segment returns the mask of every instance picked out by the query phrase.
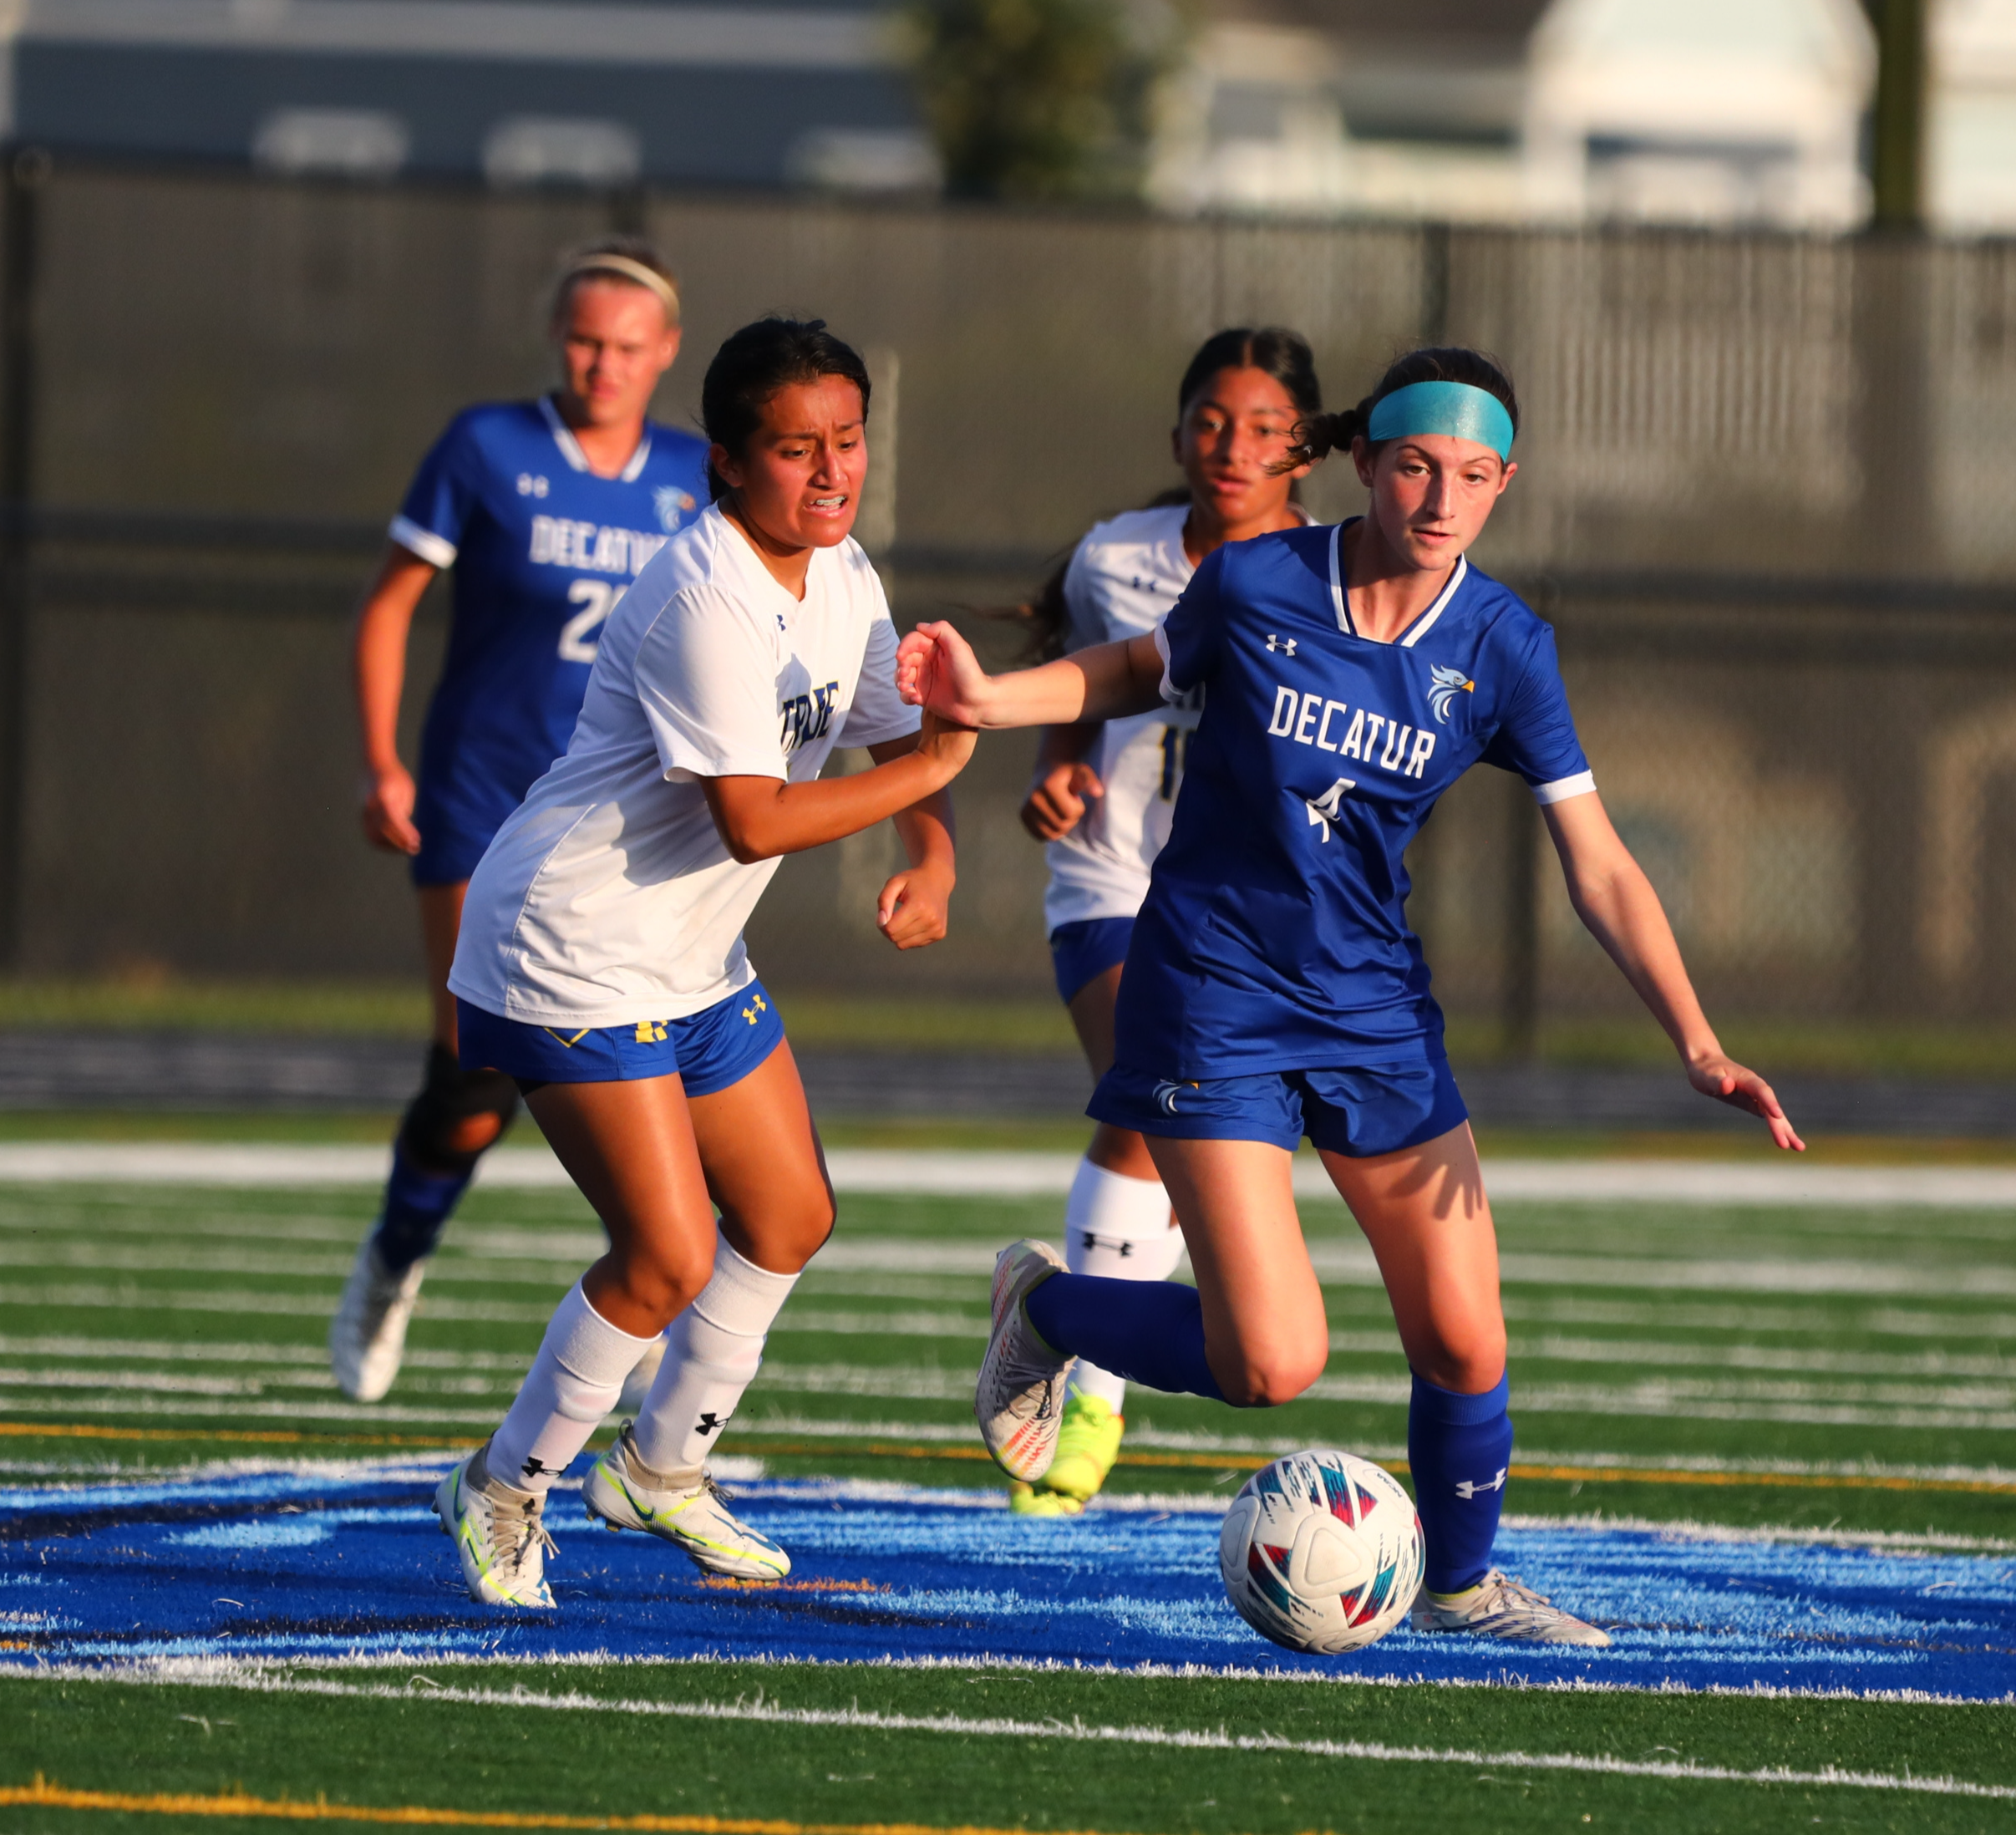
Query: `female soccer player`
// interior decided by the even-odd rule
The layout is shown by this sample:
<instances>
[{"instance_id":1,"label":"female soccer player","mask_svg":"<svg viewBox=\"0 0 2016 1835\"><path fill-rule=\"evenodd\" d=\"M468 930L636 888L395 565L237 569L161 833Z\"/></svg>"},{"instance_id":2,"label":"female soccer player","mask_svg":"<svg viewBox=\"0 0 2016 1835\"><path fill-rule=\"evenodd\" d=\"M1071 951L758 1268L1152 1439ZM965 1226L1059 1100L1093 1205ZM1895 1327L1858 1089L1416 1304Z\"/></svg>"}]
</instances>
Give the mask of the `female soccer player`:
<instances>
[{"instance_id":1,"label":"female soccer player","mask_svg":"<svg viewBox=\"0 0 2016 1835\"><path fill-rule=\"evenodd\" d=\"M1221 545L1306 522L1291 495L1307 467L1282 465L1298 420L1321 411L1320 392L1308 344L1292 330L1235 328L1216 333L1196 353L1181 379L1171 449L1188 486L1181 501L1122 515L1094 526L1037 601L1039 642L1055 654L1152 631L1207 555ZM1187 702L1117 721L1047 727L1022 819L1029 833L1049 844L1045 918L1060 993L1096 1077L1113 1064L1114 1007L1130 933L1168 829L1197 709ZM1182 1254L1182 1239L1142 1136L1125 1127L1101 1122L1074 1177L1064 1219L1067 1263L1071 1272L1140 1280L1166 1279ZM1054 1461L1037 1484L1012 1483L1011 1506L1018 1514L1074 1516L1106 1481L1124 1433L1125 1380L1081 1357L1072 1367Z\"/></svg>"},{"instance_id":2,"label":"female soccer player","mask_svg":"<svg viewBox=\"0 0 2016 1835\"><path fill-rule=\"evenodd\" d=\"M1694 995L1657 896L1608 821L1572 726L1548 627L1465 558L1512 475L1517 402L1502 371L1473 350L1440 348L1403 358L1356 409L1312 419L1292 457L1307 462L1348 446L1371 501L1362 520L1261 536L1216 551L1157 630L1016 674L989 679L950 627L927 624L903 641L898 674L906 697L949 720L988 728L1127 717L1202 689L1206 697L1172 829L1136 925L1116 1012L1115 1059L1090 1105L1097 1120L1144 1132L1182 1227L1199 1285L1118 1282L1069 1273L1048 1244L1018 1242L997 1258L993 1331L975 1400L984 1441L1011 1477L1034 1482L1054 1456L1065 1371L1079 1355L1130 1380L1253 1407L1290 1400L1317 1378L1328 1358L1327 1321L1292 1198L1291 1152L1306 1133L1375 1251L1414 1377L1408 1449L1428 1553L1418 1627L1595 1645L1608 1639L1490 1564L1512 1443L1494 1231L1465 1107L1450 1072L1421 948L1405 927L1404 848L1449 784L1479 759L1520 773L1541 803L1576 910L1670 1035L1695 1089L1764 1118L1780 1147L1803 1147L1768 1085L1724 1053Z\"/></svg>"},{"instance_id":3,"label":"female soccer player","mask_svg":"<svg viewBox=\"0 0 2016 1835\"><path fill-rule=\"evenodd\" d=\"M943 935L954 868L947 784L970 755L974 735L916 715L895 689L896 638L877 575L850 535L866 470L869 379L859 357L819 323L769 319L738 331L712 361L703 389L713 506L656 557L610 618L569 749L504 824L472 877L452 973L464 1065L495 1066L515 1079L542 1131L608 1229L611 1246L559 1306L518 1397L490 1442L443 1481L435 1502L474 1598L510 1606L549 1606L542 1502L668 1322L678 1322L642 1411L591 1473L583 1497L592 1516L661 1536L713 1572L769 1578L789 1571L784 1552L728 1513L703 1462L758 1368L766 1329L835 1219L832 1192L781 1021L745 954L741 928L783 855L833 841L893 816L912 864L883 887L878 917L899 947L920 947ZM835 744L867 747L874 768L826 783L815 780Z\"/></svg>"},{"instance_id":4,"label":"female soccer player","mask_svg":"<svg viewBox=\"0 0 2016 1835\"><path fill-rule=\"evenodd\" d=\"M500 824L568 744L605 620L637 572L668 538L693 521L705 500L705 441L645 418L653 394L680 347L680 297L664 261L647 242L622 238L591 246L566 262L556 287L549 325L563 379L538 400L480 405L459 414L424 460L390 529L390 546L360 616L354 646L355 684L366 762L365 833L373 846L410 857L435 1012L424 1086L403 1119L379 1219L360 1250L330 1331L331 1364L339 1385L356 1400L381 1400L395 1378L426 1263L480 1157L514 1119L517 1098L509 1079L494 1069L460 1067L454 1007L444 985L468 878ZM446 658L424 726L418 784L398 756L396 734L409 630L419 602L438 572L453 567L454 604Z\"/></svg>"}]
</instances>

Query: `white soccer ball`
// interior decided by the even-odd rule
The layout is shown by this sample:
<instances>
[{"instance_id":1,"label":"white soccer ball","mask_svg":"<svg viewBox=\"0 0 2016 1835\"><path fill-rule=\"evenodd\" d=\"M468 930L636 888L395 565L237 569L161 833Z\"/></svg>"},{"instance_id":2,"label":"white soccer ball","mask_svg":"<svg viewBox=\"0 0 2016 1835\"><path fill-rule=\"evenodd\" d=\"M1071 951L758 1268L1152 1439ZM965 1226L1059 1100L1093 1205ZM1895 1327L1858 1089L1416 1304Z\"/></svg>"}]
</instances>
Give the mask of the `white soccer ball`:
<instances>
[{"instance_id":1,"label":"white soccer ball","mask_svg":"<svg viewBox=\"0 0 2016 1835\"><path fill-rule=\"evenodd\" d=\"M1277 1459L1247 1480L1227 1511L1219 1541L1221 1573L1230 1601L1245 1620L1267 1639L1291 1649L1331 1655L1364 1648L1399 1622L1413 1602L1424 1572L1424 1544L1414 1502L1391 1474L1359 1456L1339 1451L1315 1449Z\"/></svg>"}]
</instances>

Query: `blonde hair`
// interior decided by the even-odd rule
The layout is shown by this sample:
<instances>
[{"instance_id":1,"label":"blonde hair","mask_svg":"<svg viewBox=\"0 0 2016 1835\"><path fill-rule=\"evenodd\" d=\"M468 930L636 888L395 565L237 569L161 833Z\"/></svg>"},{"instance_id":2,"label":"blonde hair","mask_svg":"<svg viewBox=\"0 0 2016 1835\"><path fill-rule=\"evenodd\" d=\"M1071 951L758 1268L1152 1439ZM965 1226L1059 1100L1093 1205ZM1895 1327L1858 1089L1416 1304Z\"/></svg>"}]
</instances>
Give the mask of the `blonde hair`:
<instances>
[{"instance_id":1,"label":"blonde hair","mask_svg":"<svg viewBox=\"0 0 2016 1835\"><path fill-rule=\"evenodd\" d=\"M617 237L592 244L568 256L553 287L551 314L556 319L566 308L574 286L584 279L607 278L639 287L658 297L669 327L681 323L681 304L677 282L665 259L653 246L640 237Z\"/></svg>"}]
</instances>

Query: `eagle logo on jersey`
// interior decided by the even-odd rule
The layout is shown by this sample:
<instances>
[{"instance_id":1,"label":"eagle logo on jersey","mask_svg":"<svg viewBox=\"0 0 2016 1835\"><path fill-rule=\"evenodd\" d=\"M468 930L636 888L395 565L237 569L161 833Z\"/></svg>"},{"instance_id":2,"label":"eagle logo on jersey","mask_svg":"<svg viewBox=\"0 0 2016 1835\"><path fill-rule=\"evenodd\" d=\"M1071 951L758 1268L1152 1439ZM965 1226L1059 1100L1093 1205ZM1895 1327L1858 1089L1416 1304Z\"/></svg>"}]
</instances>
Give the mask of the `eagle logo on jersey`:
<instances>
[{"instance_id":1,"label":"eagle logo on jersey","mask_svg":"<svg viewBox=\"0 0 2016 1835\"><path fill-rule=\"evenodd\" d=\"M1460 669L1431 664L1432 685L1429 692L1428 699L1439 724L1447 724L1450 708L1457 692L1475 692L1475 684L1465 677Z\"/></svg>"},{"instance_id":2,"label":"eagle logo on jersey","mask_svg":"<svg viewBox=\"0 0 2016 1835\"><path fill-rule=\"evenodd\" d=\"M696 500L691 494L675 485L654 486L653 494L655 510L662 527L668 534L678 533L684 521L697 507Z\"/></svg>"}]
</instances>

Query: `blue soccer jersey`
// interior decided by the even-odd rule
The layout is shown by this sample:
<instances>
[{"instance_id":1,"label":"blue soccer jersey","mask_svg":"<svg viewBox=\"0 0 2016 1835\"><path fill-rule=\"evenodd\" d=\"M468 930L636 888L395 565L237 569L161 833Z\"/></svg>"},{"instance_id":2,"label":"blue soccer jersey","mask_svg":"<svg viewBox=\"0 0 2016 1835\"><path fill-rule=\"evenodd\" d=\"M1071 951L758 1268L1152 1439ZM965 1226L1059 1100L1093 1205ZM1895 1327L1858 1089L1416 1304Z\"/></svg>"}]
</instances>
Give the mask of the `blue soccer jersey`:
<instances>
[{"instance_id":1,"label":"blue soccer jersey","mask_svg":"<svg viewBox=\"0 0 2016 1835\"><path fill-rule=\"evenodd\" d=\"M1460 561L1444 592L1394 643L1374 643L1355 634L1342 582L1340 529L1325 526L1272 534L1215 551L1158 630L1167 698L1203 688L1204 710L1188 754L1185 784L1134 935L1118 1000L1120 1061L1165 1078L1201 1079L1296 1069L1399 1065L1440 1056L1442 1024L1419 943L1406 924L1404 851L1443 791L1479 759L1519 773L1545 803L1594 788L1570 714L1550 628L1508 589Z\"/></svg>"},{"instance_id":2,"label":"blue soccer jersey","mask_svg":"<svg viewBox=\"0 0 2016 1835\"><path fill-rule=\"evenodd\" d=\"M423 462L389 532L394 541L439 568L454 567L454 613L444 663L424 726L414 819L423 845L412 866L416 883L442 885L468 878L500 825L567 745L587 689L600 628L637 572L671 535L691 523L707 506L706 443L694 435L652 423L620 476L598 477L549 399L474 407L458 415Z\"/></svg>"}]
</instances>

